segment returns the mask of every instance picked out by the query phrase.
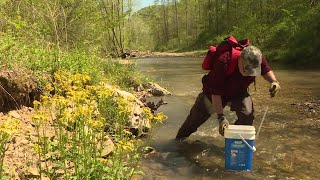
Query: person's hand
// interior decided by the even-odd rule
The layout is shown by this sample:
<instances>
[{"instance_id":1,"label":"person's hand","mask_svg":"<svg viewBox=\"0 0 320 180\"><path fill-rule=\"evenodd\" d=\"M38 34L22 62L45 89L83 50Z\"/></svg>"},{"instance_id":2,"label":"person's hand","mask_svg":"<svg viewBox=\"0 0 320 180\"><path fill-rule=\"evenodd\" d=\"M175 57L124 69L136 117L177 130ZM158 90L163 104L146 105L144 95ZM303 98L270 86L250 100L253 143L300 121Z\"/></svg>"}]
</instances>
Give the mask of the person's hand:
<instances>
[{"instance_id":1,"label":"person's hand","mask_svg":"<svg viewBox=\"0 0 320 180\"><path fill-rule=\"evenodd\" d=\"M281 89L278 81L273 81L275 82L272 82L269 89L270 95L272 97L274 97L279 91Z\"/></svg>"},{"instance_id":2,"label":"person's hand","mask_svg":"<svg viewBox=\"0 0 320 180\"><path fill-rule=\"evenodd\" d=\"M223 136L224 136L224 132L225 128L227 128L229 126L229 122L228 121L225 117L224 114L218 114L219 129L219 133Z\"/></svg>"}]
</instances>

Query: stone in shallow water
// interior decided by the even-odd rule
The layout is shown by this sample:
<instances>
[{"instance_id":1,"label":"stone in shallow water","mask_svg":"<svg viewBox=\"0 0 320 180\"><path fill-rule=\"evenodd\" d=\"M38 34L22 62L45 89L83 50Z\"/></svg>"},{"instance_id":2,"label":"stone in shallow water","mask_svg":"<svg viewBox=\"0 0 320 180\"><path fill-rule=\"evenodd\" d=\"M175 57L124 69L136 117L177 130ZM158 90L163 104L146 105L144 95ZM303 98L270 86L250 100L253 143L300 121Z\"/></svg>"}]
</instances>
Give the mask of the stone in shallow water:
<instances>
[{"instance_id":1,"label":"stone in shallow water","mask_svg":"<svg viewBox=\"0 0 320 180\"><path fill-rule=\"evenodd\" d=\"M150 83L148 83L145 85L144 86L153 96L157 96L172 95L169 91L163 88L159 85L158 84L149 82Z\"/></svg>"}]
</instances>

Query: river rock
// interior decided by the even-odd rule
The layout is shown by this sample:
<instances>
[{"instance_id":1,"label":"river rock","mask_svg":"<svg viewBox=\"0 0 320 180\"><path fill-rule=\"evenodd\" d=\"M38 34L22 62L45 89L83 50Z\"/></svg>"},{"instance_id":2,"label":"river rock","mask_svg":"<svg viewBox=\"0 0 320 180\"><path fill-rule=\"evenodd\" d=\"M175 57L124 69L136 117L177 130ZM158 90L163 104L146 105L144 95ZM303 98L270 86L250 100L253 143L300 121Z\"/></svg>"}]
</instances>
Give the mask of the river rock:
<instances>
[{"instance_id":1,"label":"river rock","mask_svg":"<svg viewBox=\"0 0 320 180\"><path fill-rule=\"evenodd\" d=\"M134 86L134 89L136 92L140 92L145 90L143 85L141 84L134 84L136 85L132 85Z\"/></svg>"},{"instance_id":2,"label":"river rock","mask_svg":"<svg viewBox=\"0 0 320 180\"><path fill-rule=\"evenodd\" d=\"M150 82L146 83L148 84L144 84L145 89L149 90L147 91L149 92L154 96L161 96L168 95L172 95L172 93L171 93L167 90L156 83Z\"/></svg>"},{"instance_id":3,"label":"river rock","mask_svg":"<svg viewBox=\"0 0 320 180\"><path fill-rule=\"evenodd\" d=\"M143 110L142 108L146 106L145 104L131 93L119 89L115 89L111 86L110 85L106 85L106 87L114 90L117 94L117 95L122 97L127 100L131 99L133 103L131 104L133 107L128 120L127 125L127 126L134 135L138 135L143 134L143 133L148 131L151 127L151 125L148 119L144 119L143 114Z\"/></svg>"},{"instance_id":4,"label":"river rock","mask_svg":"<svg viewBox=\"0 0 320 180\"><path fill-rule=\"evenodd\" d=\"M303 101L298 103L293 103L290 105L295 106L296 106L302 114L310 116L317 115L320 111L320 99L311 99L307 101Z\"/></svg>"}]
</instances>

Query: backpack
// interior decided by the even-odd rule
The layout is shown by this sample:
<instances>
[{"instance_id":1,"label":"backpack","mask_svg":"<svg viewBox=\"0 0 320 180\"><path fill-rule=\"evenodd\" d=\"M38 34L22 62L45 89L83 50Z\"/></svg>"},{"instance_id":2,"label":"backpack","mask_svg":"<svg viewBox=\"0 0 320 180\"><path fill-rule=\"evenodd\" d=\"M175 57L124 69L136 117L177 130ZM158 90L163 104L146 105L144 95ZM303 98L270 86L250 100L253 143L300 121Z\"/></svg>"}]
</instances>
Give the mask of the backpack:
<instances>
[{"instance_id":1,"label":"backpack","mask_svg":"<svg viewBox=\"0 0 320 180\"><path fill-rule=\"evenodd\" d=\"M237 41L233 36L229 36L216 46L209 46L209 50L206 55L205 59L203 60L202 67L203 70L213 70L213 66L216 61L219 57L219 56L228 51L230 52L231 56L231 58L227 60L228 65L227 74L227 75L231 75L234 71L237 65L238 59L243 48L247 47L249 45L250 41L249 39L245 39L240 41Z\"/></svg>"}]
</instances>

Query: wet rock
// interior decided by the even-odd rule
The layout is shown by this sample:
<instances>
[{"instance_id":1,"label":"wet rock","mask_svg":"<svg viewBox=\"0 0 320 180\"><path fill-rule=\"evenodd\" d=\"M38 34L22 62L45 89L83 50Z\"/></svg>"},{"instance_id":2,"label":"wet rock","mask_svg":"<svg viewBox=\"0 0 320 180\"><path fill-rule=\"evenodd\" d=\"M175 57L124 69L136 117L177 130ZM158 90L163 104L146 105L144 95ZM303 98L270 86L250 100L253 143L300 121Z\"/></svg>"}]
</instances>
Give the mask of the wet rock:
<instances>
[{"instance_id":1,"label":"wet rock","mask_svg":"<svg viewBox=\"0 0 320 180\"><path fill-rule=\"evenodd\" d=\"M134 89L136 92L140 92L145 90L142 84L136 84L138 85L134 85Z\"/></svg>"},{"instance_id":2,"label":"wet rock","mask_svg":"<svg viewBox=\"0 0 320 180\"><path fill-rule=\"evenodd\" d=\"M159 100L157 104L156 104L153 102L148 102L146 103L147 107L149 107L153 113L161 106L167 104L167 102L164 102L162 98L160 101Z\"/></svg>"},{"instance_id":3,"label":"wet rock","mask_svg":"<svg viewBox=\"0 0 320 180\"><path fill-rule=\"evenodd\" d=\"M301 114L307 115L309 116L318 115L320 111L320 99L311 99L311 100L299 102L300 103L292 103L291 106L293 106L297 107Z\"/></svg>"},{"instance_id":4,"label":"wet rock","mask_svg":"<svg viewBox=\"0 0 320 180\"><path fill-rule=\"evenodd\" d=\"M150 83L144 84L144 86L147 90L148 88L148 90L153 96L157 96L172 95L169 91L164 88L163 88L159 85L156 83L148 82Z\"/></svg>"},{"instance_id":5,"label":"wet rock","mask_svg":"<svg viewBox=\"0 0 320 180\"><path fill-rule=\"evenodd\" d=\"M142 153L145 154L156 153L155 149L152 147L147 147L143 149Z\"/></svg>"},{"instance_id":6,"label":"wet rock","mask_svg":"<svg viewBox=\"0 0 320 180\"><path fill-rule=\"evenodd\" d=\"M278 176L274 175L269 175L266 177L273 179L274 179Z\"/></svg>"}]
</instances>

